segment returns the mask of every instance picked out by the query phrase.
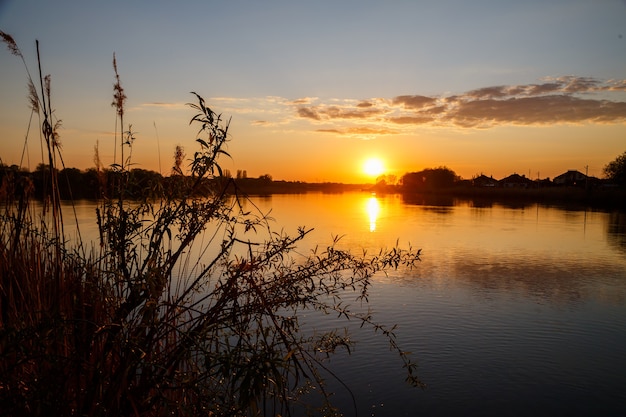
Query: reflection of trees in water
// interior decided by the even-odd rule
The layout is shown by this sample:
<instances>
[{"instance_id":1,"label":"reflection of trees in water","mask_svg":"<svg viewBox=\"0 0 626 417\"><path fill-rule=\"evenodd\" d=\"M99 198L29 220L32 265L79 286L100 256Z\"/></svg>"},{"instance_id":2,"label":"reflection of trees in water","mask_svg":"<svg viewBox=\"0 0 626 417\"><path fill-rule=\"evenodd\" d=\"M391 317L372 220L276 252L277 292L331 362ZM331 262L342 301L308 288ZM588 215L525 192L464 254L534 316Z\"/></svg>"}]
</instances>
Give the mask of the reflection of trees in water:
<instances>
[{"instance_id":1,"label":"reflection of trees in water","mask_svg":"<svg viewBox=\"0 0 626 417\"><path fill-rule=\"evenodd\" d=\"M491 208L495 205L494 204L493 200L487 199L470 199L472 200L468 200L468 206L474 208Z\"/></svg>"},{"instance_id":2,"label":"reflection of trees in water","mask_svg":"<svg viewBox=\"0 0 626 417\"><path fill-rule=\"evenodd\" d=\"M623 283L623 263L606 264L601 261L595 262L554 257L547 257L540 259L502 255L494 255L483 257L475 253L449 259L443 263L434 259L430 260L427 252L417 267L412 270L396 274L388 279L407 285L446 287L464 287L486 300L498 293L505 293L513 297L526 297L542 304L576 304L592 300L611 305L620 305L626 302L626 288Z\"/></svg>"},{"instance_id":3,"label":"reflection of trees in water","mask_svg":"<svg viewBox=\"0 0 626 417\"><path fill-rule=\"evenodd\" d=\"M437 206L432 208L434 208L438 211L443 208L452 207L455 205L455 198L448 195L430 194L422 194L412 193L410 194L402 194L402 199L403 203L408 205L431 206Z\"/></svg>"},{"instance_id":4,"label":"reflection of trees in water","mask_svg":"<svg viewBox=\"0 0 626 417\"><path fill-rule=\"evenodd\" d=\"M626 253L626 213L620 212L613 212L610 213L607 225L607 239L609 243L613 245L622 252Z\"/></svg>"}]
</instances>

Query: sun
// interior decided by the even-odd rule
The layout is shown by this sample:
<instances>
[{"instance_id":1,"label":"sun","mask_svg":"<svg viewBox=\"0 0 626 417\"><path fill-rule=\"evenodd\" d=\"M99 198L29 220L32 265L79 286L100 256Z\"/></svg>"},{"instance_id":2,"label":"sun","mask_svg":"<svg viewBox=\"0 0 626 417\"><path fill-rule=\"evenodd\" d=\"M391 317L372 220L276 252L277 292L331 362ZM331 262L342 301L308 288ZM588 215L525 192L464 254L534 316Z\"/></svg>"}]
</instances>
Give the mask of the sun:
<instances>
[{"instance_id":1,"label":"sun","mask_svg":"<svg viewBox=\"0 0 626 417\"><path fill-rule=\"evenodd\" d=\"M371 177L377 177L381 175L385 171L383 162L380 158L373 157L366 160L363 165L363 172L367 175Z\"/></svg>"}]
</instances>

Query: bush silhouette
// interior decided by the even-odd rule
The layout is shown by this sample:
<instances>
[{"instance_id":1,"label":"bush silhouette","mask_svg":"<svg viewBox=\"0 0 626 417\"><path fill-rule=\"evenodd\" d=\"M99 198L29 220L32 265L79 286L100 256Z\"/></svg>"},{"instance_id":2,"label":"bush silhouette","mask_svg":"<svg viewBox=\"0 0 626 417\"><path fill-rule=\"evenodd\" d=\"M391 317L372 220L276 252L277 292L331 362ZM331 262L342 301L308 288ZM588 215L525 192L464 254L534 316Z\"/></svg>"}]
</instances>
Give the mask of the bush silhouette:
<instances>
[{"instance_id":1,"label":"bush silhouette","mask_svg":"<svg viewBox=\"0 0 626 417\"><path fill-rule=\"evenodd\" d=\"M345 301L347 294L366 303L372 275L389 269L414 265L419 259L419 251L391 248L366 258L338 249L336 244L303 257L294 255L294 248L310 231L301 227L294 236L275 232L271 221L261 212L246 209L251 203L240 193L235 180L211 181L223 175L219 162L228 139L228 124L196 93L191 122L199 126L196 150L190 162L190 176L175 175L177 193L163 191L146 172L130 169L134 134L123 126L125 97L115 61L114 103L120 126L119 157L105 176L98 165L91 176L98 182L99 204L95 214L99 233L98 243L67 238L60 203L60 173L75 174L56 165L62 158L52 123L49 88L31 89L31 99L40 104L35 111L43 113L42 126L48 158L40 168L44 204L33 204L33 186L16 187L13 173L2 176L0 227L0 407L6 415L121 416L201 415L224 416L290 415L295 406L307 411L311 393L322 396L316 408L326 416L334 412L324 381L321 361L338 349L351 347L349 336L333 330L317 333L308 331L299 323L302 311L331 312L347 319L356 320L387 338L406 369L408 382L421 387L415 364L397 344L393 328L377 324L369 313L353 312ZM24 59L11 36L1 33L11 52ZM138 183L144 188L154 186L151 193L135 195Z\"/></svg>"}]
</instances>

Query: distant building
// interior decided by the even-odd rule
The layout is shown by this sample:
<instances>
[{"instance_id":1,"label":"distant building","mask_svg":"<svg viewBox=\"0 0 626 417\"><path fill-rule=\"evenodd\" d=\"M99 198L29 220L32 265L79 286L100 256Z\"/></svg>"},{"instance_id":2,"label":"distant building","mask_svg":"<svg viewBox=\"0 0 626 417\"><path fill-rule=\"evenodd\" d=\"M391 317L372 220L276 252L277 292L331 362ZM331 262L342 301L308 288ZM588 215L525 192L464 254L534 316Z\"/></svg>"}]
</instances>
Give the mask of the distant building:
<instances>
[{"instance_id":1,"label":"distant building","mask_svg":"<svg viewBox=\"0 0 626 417\"><path fill-rule=\"evenodd\" d=\"M523 175L513 174L500 180L498 183L499 186L505 188L529 188L534 186L534 182Z\"/></svg>"},{"instance_id":2,"label":"distant building","mask_svg":"<svg viewBox=\"0 0 626 417\"><path fill-rule=\"evenodd\" d=\"M557 185L572 186L584 186L588 179L586 175L576 170L569 170L562 174L557 176L553 179L553 183Z\"/></svg>"},{"instance_id":3,"label":"distant building","mask_svg":"<svg viewBox=\"0 0 626 417\"><path fill-rule=\"evenodd\" d=\"M538 179L535 181L536 185L540 188L551 187L555 185L549 178L544 178L546 179Z\"/></svg>"},{"instance_id":4,"label":"distant building","mask_svg":"<svg viewBox=\"0 0 626 417\"><path fill-rule=\"evenodd\" d=\"M481 175L473 179L472 182L473 186L478 187L496 187L498 183L498 181L492 177L487 177L486 175L482 174Z\"/></svg>"}]
</instances>

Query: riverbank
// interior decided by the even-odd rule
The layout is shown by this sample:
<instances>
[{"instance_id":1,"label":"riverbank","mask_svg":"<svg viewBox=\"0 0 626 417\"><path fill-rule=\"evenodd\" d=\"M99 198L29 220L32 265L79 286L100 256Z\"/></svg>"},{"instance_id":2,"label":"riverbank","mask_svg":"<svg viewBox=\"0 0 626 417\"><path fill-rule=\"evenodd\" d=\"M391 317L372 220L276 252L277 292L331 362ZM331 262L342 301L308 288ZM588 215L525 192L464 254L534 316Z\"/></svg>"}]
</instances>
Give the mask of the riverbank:
<instances>
[{"instance_id":1,"label":"riverbank","mask_svg":"<svg viewBox=\"0 0 626 417\"><path fill-rule=\"evenodd\" d=\"M465 183L456 183L448 187L428 187L408 189L399 185L348 184L332 182L310 183L298 181L273 180L267 177L235 179L224 177L203 180L204 186L197 189L201 194L210 189L222 189L231 194L235 193L253 195L296 194L315 192L325 193L366 192L381 194L402 194L405 201L420 204L443 205L452 205L455 199L468 201L477 206L488 206L495 203L507 204L517 207L538 203L543 205L581 209L587 208L626 211L626 188L603 186L583 187L566 186L504 187L487 187L475 186ZM102 171L90 170L83 173L73 169L59 171L59 194L61 199L99 199L116 180L116 175L110 171ZM126 192L135 199L157 198L164 193L175 193L184 177L163 177L156 173L139 169L134 169L129 172ZM0 183L5 183L11 189L10 184L19 189L33 188L35 198L42 198L45 188L45 178L42 171L36 171L32 173L8 169L0 169Z\"/></svg>"},{"instance_id":2,"label":"riverbank","mask_svg":"<svg viewBox=\"0 0 626 417\"><path fill-rule=\"evenodd\" d=\"M455 200L468 201L478 207L486 207L496 204L503 204L518 208L533 204L576 209L598 209L626 211L626 189L603 187L588 189L577 187L561 187L557 186L530 188L478 187L461 185L444 188L437 188L414 191L408 191L399 186L375 186L359 184L324 183L311 183L276 181L261 183L250 180L236 183L240 190L251 195L292 194L311 192L331 193L360 191L381 194L401 194L405 202L412 204L450 206L455 204Z\"/></svg>"}]
</instances>

